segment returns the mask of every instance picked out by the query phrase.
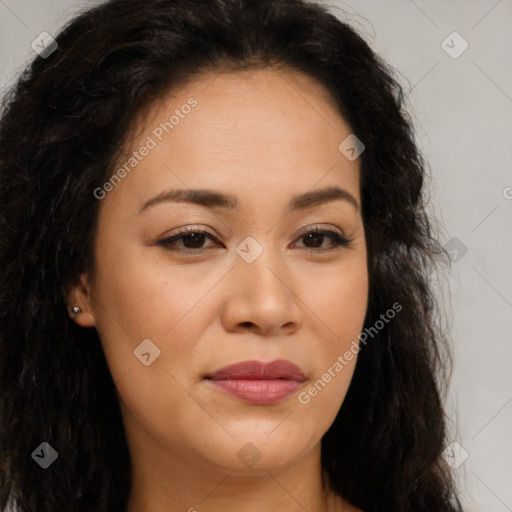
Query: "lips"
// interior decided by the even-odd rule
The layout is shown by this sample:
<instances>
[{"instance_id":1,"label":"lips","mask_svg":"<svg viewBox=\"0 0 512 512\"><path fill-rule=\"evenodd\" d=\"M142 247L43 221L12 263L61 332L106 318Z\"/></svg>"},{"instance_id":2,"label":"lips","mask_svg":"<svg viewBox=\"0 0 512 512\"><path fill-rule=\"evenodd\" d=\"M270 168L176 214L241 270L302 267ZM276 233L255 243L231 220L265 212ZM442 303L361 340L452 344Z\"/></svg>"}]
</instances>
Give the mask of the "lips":
<instances>
[{"instance_id":1,"label":"lips","mask_svg":"<svg viewBox=\"0 0 512 512\"><path fill-rule=\"evenodd\" d=\"M268 380L285 379L303 382L306 378L300 368L291 362L286 360L276 360L269 363L264 363L257 361L248 361L231 365L221 369L207 377L213 380L227 380L234 379L257 380Z\"/></svg>"},{"instance_id":2,"label":"lips","mask_svg":"<svg viewBox=\"0 0 512 512\"><path fill-rule=\"evenodd\" d=\"M258 405L269 405L282 401L295 393L306 379L305 375L298 366L287 360L276 360L269 363L265 363L257 361L247 361L227 366L205 377L206 381L216 390L221 391L241 400Z\"/></svg>"}]
</instances>

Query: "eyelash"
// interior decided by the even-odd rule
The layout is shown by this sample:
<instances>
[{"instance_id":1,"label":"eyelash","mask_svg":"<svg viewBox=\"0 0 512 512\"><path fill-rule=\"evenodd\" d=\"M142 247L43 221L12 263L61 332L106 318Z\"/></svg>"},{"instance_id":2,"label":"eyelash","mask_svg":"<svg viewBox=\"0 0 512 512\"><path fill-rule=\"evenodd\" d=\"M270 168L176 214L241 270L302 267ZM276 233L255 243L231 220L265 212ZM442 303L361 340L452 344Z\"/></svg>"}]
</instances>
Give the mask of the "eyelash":
<instances>
[{"instance_id":1,"label":"eyelash","mask_svg":"<svg viewBox=\"0 0 512 512\"><path fill-rule=\"evenodd\" d=\"M187 227L188 228L183 228L176 234L158 241L157 244L170 250L192 254L197 254L202 253L209 248L205 247L203 248L191 249L187 248L183 249L170 247L176 242L183 239L188 235L194 234L203 235L215 242L216 238L209 232L201 228ZM310 234L314 234L326 236L332 239L334 243L334 247L325 249L306 248L305 250L315 253L329 252L333 250L337 250L348 245L352 240L343 236L336 232L329 230L319 230L317 226L314 228L302 233L299 238L300 239L304 238Z\"/></svg>"}]
</instances>

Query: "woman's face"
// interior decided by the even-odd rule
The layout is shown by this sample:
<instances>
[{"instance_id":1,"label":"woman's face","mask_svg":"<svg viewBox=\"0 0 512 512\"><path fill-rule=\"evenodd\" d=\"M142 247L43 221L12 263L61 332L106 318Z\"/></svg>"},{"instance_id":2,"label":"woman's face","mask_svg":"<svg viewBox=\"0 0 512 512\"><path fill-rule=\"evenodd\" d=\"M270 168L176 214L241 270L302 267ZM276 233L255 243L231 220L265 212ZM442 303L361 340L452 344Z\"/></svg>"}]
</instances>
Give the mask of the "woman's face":
<instances>
[{"instance_id":1,"label":"woman's face","mask_svg":"<svg viewBox=\"0 0 512 512\"><path fill-rule=\"evenodd\" d=\"M161 458L244 472L284 467L318 451L321 438L332 423L346 395L357 359L343 356L350 350L353 355L366 313L368 291L367 256L360 204L358 159L348 159L337 147L352 133L321 86L305 75L264 70L203 76L158 101L138 129L128 155L116 168L116 177L96 194L101 202L95 250L96 264L93 274L84 274L82 285L75 288L74 301L86 311L75 320L81 325L96 327L117 389L132 457ZM265 364L278 360L293 363L300 371L278 363L265 369ZM250 361L248 365L218 373L222 368ZM184 228L200 234L182 234ZM333 194L319 194L329 188Z\"/></svg>"}]
</instances>

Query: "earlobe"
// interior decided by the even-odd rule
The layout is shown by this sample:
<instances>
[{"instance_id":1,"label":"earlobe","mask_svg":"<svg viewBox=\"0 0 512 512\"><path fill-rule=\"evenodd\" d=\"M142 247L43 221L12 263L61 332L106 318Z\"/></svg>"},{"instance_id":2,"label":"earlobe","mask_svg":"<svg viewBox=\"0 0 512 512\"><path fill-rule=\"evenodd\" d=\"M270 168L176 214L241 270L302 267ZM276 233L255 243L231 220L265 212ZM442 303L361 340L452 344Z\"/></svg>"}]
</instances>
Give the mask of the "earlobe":
<instances>
[{"instance_id":1,"label":"earlobe","mask_svg":"<svg viewBox=\"0 0 512 512\"><path fill-rule=\"evenodd\" d=\"M93 314L90 310L82 308L84 307L76 305L70 307L69 313L72 320L79 325L83 327L95 327L95 318Z\"/></svg>"},{"instance_id":2,"label":"earlobe","mask_svg":"<svg viewBox=\"0 0 512 512\"><path fill-rule=\"evenodd\" d=\"M74 322L83 327L95 327L95 318L91 306L91 294L90 285L87 273L82 273L77 282L68 286L68 290L66 294L68 313L70 317Z\"/></svg>"}]
</instances>

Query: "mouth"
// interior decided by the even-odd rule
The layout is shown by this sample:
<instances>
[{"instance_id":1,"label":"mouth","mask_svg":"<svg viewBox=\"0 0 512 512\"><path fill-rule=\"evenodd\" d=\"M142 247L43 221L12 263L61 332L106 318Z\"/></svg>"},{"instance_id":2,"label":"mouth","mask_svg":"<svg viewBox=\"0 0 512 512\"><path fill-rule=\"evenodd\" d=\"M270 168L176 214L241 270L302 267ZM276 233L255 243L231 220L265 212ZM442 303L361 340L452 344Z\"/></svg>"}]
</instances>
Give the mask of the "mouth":
<instances>
[{"instance_id":1,"label":"mouth","mask_svg":"<svg viewBox=\"0 0 512 512\"><path fill-rule=\"evenodd\" d=\"M280 402L294 394L306 379L302 370L292 362L285 360L276 360L269 363L265 363L257 361L247 361L227 366L205 377L205 379L213 388L243 401L257 405L268 405Z\"/></svg>"}]
</instances>

